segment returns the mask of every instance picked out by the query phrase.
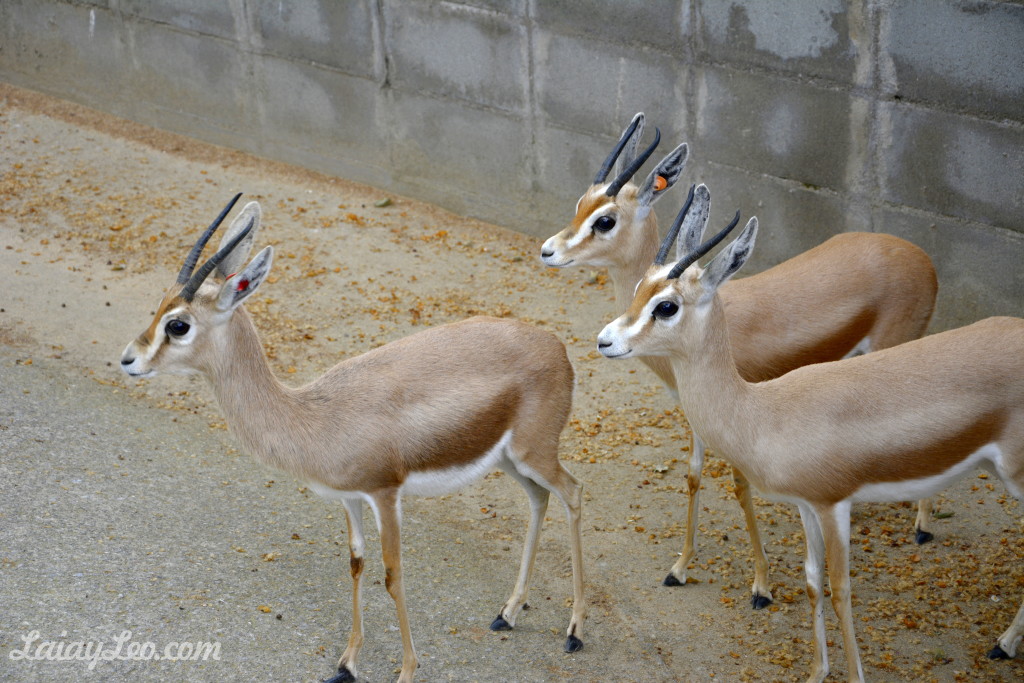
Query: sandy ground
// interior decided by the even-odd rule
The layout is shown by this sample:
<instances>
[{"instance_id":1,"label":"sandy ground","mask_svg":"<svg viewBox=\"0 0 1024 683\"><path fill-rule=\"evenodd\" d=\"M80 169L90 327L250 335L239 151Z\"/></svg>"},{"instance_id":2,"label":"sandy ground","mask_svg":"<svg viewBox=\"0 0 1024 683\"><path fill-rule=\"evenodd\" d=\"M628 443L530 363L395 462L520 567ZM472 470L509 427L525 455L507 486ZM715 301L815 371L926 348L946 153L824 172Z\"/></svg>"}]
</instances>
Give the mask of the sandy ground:
<instances>
[{"instance_id":1,"label":"sandy ground","mask_svg":"<svg viewBox=\"0 0 1024 683\"><path fill-rule=\"evenodd\" d=\"M747 605L751 568L746 535L725 466L712 456L706 465L695 582L677 589L659 585L680 550L685 511L686 420L641 365L606 361L593 350L596 334L614 315L611 288L603 271L549 271L539 263L540 241L366 187L169 135L35 94L0 86L0 500L0 678L8 680L103 679L169 680L317 680L330 675L347 639L351 599L343 512L285 475L261 468L233 444L203 379L165 376L130 382L116 366L122 347L142 330L194 238L236 190L262 203L265 223L257 242L277 248L274 276L249 303L275 372L289 383L302 383L335 362L424 328L481 313L520 318L554 331L567 345L578 376L574 413L563 439L562 458L585 486L584 535L590 615L579 654L561 652L572 582L561 506L552 505L542 539L528 610L509 634L486 630L513 584L528 513L523 493L506 477L494 475L456 495L405 500L405 582L421 664L418 681L615 681L803 680L809 664L809 617L802 577L803 540L794 508L758 501L776 603L756 613ZM1024 588L1020 508L999 483L975 474L940 497L935 543L913 545L911 504L859 506L854 510L852 560L858 633L867 676L875 680L1022 680L1023 661L991 662L984 655L1014 615ZM17 658L32 631L43 641L125 643L219 642L219 659L204 661L53 661ZM393 606L384 588L376 534L368 518L366 642L360 661L361 680L394 680L402 650ZM828 607L832 680L847 673L834 620ZM572 207L548 226L556 232Z\"/></svg>"}]
</instances>

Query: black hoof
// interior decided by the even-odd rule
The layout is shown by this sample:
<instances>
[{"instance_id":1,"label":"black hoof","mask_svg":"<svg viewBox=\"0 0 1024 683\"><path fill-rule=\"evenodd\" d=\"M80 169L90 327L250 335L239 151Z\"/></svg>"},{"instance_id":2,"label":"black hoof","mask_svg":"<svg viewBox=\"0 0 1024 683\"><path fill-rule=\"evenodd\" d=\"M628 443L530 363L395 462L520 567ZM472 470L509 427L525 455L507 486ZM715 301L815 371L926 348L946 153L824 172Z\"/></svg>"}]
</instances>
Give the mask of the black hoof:
<instances>
[{"instance_id":1,"label":"black hoof","mask_svg":"<svg viewBox=\"0 0 1024 683\"><path fill-rule=\"evenodd\" d=\"M329 679L325 679L322 683L354 683L357 679L346 667L339 667L338 672L336 675Z\"/></svg>"},{"instance_id":2,"label":"black hoof","mask_svg":"<svg viewBox=\"0 0 1024 683\"><path fill-rule=\"evenodd\" d=\"M759 610L764 608L773 603L773 601L770 597L757 594L751 596L751 605L754 610Z\"/></svg>"},{"instance_id":3,"label":"black hoof","mask_svg":"<svg viewBox=\"0 0 1024 683\"><path fill-rule=\"evenodd\" d=\"M489 628L493 631L510 631L513 627L505 620L500 613L497 618L492 622Z\"/></svg>"},{"instance_id":4,"label":"black hoof","mask_svg":"<svg viewBox=\"0 0 1024 683\"><path fill-rule=\"evenodd\" d=\"M987 653L988 658L995 660L1010 659L1010 656L997 644L992 650Z\"/></svg>"},{"instance_id":5,"label":"black hoof","mask_svg":"<svg viewBox=\"0 0 1024 683\"><path fill-rule=\"evenodd\" d=\"M667 575L663 581L663 586L675 587L684 585L675 575L670 573L671 574Z\"/></svg>"},{"instance_id":6,"label":"black hoof","mask_svg":"<svg viewBox=\"0 0 1024 683\"><path fill-rule=\"evenodd\" d=\"M934 539L934 535L931 533L920 529L916 529L915 542L920 545L930 542Z\"/></svg>"},{"instance_id":7,"label":"black hoof","mask_svg":"<svg viewBox=\"0 0 1024 683\"><path fill-rule=\"evenodd\" d=\"M566 653L573 653L583 649L583 642L573 634L567 637L564 648Z\"/></svg>"}]
</instances>

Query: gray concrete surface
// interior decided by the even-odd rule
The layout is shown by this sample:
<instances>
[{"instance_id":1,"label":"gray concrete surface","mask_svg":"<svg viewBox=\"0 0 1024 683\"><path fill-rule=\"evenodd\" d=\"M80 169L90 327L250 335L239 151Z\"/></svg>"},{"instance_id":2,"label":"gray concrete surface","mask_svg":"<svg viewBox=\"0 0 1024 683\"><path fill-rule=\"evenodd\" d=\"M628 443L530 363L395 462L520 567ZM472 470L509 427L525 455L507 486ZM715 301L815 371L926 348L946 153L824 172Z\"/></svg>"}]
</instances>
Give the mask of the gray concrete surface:
<instances>
[{"instance_id":1,"label":"gray concrete surface","mask_svg":"<svg viewBox=\"0 0 1024 683\"><path fill-rule=\"evenodd\" d=\"M506 477L491 477L457 495L405 500L404 563L413 632L422 660L420 681L802 681L811 660L799 521L791 506L757 501L776 603L759 613L749 609L750 555L726 468L712 455L706 464L693 584L674 590L658 585L680 551L685 505L686 421L641 365L606 361L593 349L596 332L614 316L611 290L600 271L553 271L538 263L540 241L396 195L190 140L0 84L0 474L0 681L84 680L313 681L330 675L346 639L352 613L342 508L318 499L290 477L263 469L236 448L202 379L170 376L129 382L117 366L120 350L143 329L197 233L238 189L265 207L259 242L277 248L273 277L246 306L252 312L275 373L290 385L304 382L332 363L429 326L484 313L516 316L552 330L565 341L578 378L572 419L563 436L562 458L585 487L583 537L590 616L584 627L585 650L570 656L561 651L571 585L563 512L552 505L542 537L528 610L509 634L486 630L512 586L527 516L525 497ZM984 655L1017 609L1022 593L1020 505L992 480L972 476L940 496L935 543L913 546L910 503L854 508L853 584L862 656L872 681L1020 681L1024 660L991 663ZM113 644L125 631L135 644L220 643L218 660L84 662L17 659L32 631L48 642ZM394 609L384 587L376 532L367 516L366 643L360 666L363 681L394 681L401 650ZM835 680L846 672L840 648L830 648ZM830 612L829 637L839 638Z\"/></svg>"},{"instance_id":2,"label":"gray concrete surface","mask_svg":"<svg viewBox=\"0 0 1024 683\"><path fill-rule=\"evenodd\" d=\"M456 212L541 237L569 217L569 209L632 113L642 109L673 144L685 139L692 147L684 181L705 181L715 190L721 215L760 213L766 236L752 266L771 266L840 232L854 230L889 232L928 243L943 282L969 282L967 290L943 286L933 330L958 326L988 315L1024 313L1024 268L975 268L985 252L1019 266L1024 256L1024 5L1015 0L775 0L661 0L654 2L591 0L356 0L291 3L272 0L6 0L0 4L0 79L161 128L433 202Z\"/></svg>"}]
</instances>

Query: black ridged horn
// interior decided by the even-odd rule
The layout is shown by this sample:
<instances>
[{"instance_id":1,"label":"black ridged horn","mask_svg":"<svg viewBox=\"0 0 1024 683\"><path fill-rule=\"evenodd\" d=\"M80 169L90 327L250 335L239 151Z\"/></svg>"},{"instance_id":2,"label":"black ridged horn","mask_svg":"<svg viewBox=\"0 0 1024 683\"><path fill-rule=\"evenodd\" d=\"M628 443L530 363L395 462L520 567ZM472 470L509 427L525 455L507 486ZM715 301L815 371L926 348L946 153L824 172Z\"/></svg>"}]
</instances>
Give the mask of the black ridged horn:
<instances>
[{"instance_id":1,"label":"black ridged horn","mask_svg":"<svg viewBox=\"0 0 1024 683\"><path fill-rule=\"evenodd\" d=\"M199 288L210 274L223 259L227 257L249 233L255 224L255 216L251 216L246 227L208 260L192 275L178 295L187 302L191 302Z\"/></svg>"},{"instance_id":2,"label":"black ridged horn","mask_svg":"<svg viewBox=\"0 0 1024 683\"><path fill-rule=\"evenodd\" d=\"M630 164L606 189L605 194L610 197L614 197L621 189L633 176L652 154L660 142L660 129L656 128L655 138L651 145Z\"/></svg>"},{"instance_id":3,"label":"black ridged horn","mask_svg":"<svg viewBox=\"0 0 1024 683\"><path fill-rule=\"evenodd\" d=\"M732 221L721 231L702 245L679 261L671 270L666 279L676 279L691 265L706 254L720 242L735 228L739 221L741 212L737 211Z\"/></svg>"},{"instance_id":4,"label":"black ridged horn","mask_svg":"<svg viewBox=\"0 0 1024 683\"><path fill-rule=\"evenodd\" d=\"M640 114L636 114L630 125L624 132L596 175L593 184L600 184L605 181L609 173L625 146L636 130L640 122L641 118Z\"/></svg>"},{"instance_id":5,"label":"black ridged horn","mask_svg":"<svg viewBox=\"0 0 1024 683\"><path fill-rule=\"evenodd\" d=\"M660 248L655 260L655 265L663 265L672 246L676 240L680 229L691 206L694 198L696 184L692 184L687 199L670 228Z\"/></svg>"},{"instance_id":6,"label":"black ridged horn","mask_svg":"<svg viewBox=\"0 0 1024 683\"><path fill-rule=\"evenodd\" d=\"M187 256L176 280L178 284L184 284L189 281L199 257L212 235L218 228L238 200L243 194L238 192L229 202L213 222L204 232L197 241Z\"/></svg>"}]
</instances>

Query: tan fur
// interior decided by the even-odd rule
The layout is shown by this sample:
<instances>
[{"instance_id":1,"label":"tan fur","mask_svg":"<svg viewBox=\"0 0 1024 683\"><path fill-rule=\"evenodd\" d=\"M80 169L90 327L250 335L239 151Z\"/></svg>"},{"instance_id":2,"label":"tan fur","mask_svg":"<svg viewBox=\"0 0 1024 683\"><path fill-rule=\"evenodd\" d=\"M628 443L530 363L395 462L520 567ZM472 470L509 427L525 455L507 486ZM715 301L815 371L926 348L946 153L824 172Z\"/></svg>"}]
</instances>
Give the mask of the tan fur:
<instances>
[{"instance_id":1,"label":"tan fur","mask_svg":"<svg viewBox=\"0 0 1024 683\"><path fill-rule=\"evenodd\" d=\"M870 339L870 350L884 349L922 336L933 312L938 283L930 258L915 245L891 235L872 233L843 233L758 275L728 282L718 291L726 308L733 354L743 379L759 381L775 378L804 365L841 359L865 339ZM607 266L613 283L618 312L626 310L634 296L634 291L658 252L659 236L656 214L652 210L641 220L638 215L637 186L628 182L613 200L604 194L602 185L591 186L579 201L576 215L567 227L544 242L557 261L575 266ZM691 494L684 548L669 575L685 585L687 568L695 556L699 490L704 449L699 429L692 443L689 475ZM737 497L743 509L754 555L755 576L751 591L754 601L770 599L767 558L763 550L751 500L740 482L743 475L734 471ZM619 224L606 236L580 232L592 214L610 201ZM640 358L674 395L678 385L668 357L648 356ZM921 500L915 526L926 534L929 527L931 501Z\"/></svg>"},{"instance_id":2,"label":"tan fur","mask_svg":"<svg viewBox=\"0 0 1024 683\"><path fill-rule=\"evenodd\" d=\"M550 491L564 503L569 521L574 597L567 644L580 637L584 618L580 509L582 488L558 460L558 442L571 408L575 377L563 344L551 333L508 319L478 318L426 330L341 362L305 386L293 388L281 384L270 371L252 320L241 306L227 312L216 310L220 284L206 283L189 304L172 292L165 297L150 328L126 349L121 362L131 374L144 375L156 371L199 372L209 379L234 437L257 459L339 497L345 505L350 547L350 570L354 581L352 634L338 665L355 674L356 659L363 642L360 582L363 566L362 502L370 502L378 516L388 591L395 600L403 643L402 683L412 681L417 665L405 603L401 564L399 497L410 476L435 474L443 483L449 469L470 466L508 440L493 462L524 487L530 499L531 517L517 583L499 615L511 627L525 604L540 531ZM190 344L174 344L160 325L168 312L189 321L195 334Z\"/></svg>"},{"instance_id":3,"label":"tan fur","mask_svg":"<svg viewBox=\"0 0 1024 683\"><path fill-rule=\"evenodd\" d=\"M952 469L984 446L992 468L1016 496L1024 496L1024 319L992 318L964 327L850 359L805 366L776 379L752 384L742 377L732 356L730 309L721 296L704 291L699 268L692 267L677 280L665 281L663 268L651 268L628 311L600 334L608 353L660 354L670 357L679 382L680 400L692 425L725 458L744 472L752 484L765 494L798 503L808 539L807 576L814 623L815 660L809 680L822 681L828 672L821 605L823 556L827 556L834 607L839 618L851 680L863 679L853 624L848 567L849 505L867 494L866 486L890 483L889 489L872 489L872 500L898 500L910 482L934 476L933 488L947 482L938 478L966 474ZM1012 657L1024 631L1024 606L998 643ZM682 310L672 324L652 319L648 312L663 300L673 300Z\"/></svg>"}]
</instances>

